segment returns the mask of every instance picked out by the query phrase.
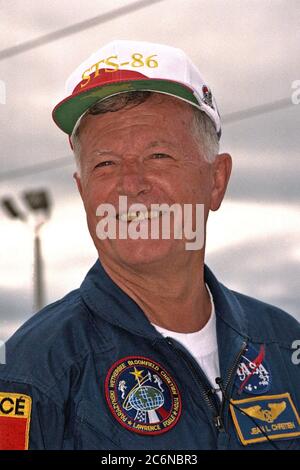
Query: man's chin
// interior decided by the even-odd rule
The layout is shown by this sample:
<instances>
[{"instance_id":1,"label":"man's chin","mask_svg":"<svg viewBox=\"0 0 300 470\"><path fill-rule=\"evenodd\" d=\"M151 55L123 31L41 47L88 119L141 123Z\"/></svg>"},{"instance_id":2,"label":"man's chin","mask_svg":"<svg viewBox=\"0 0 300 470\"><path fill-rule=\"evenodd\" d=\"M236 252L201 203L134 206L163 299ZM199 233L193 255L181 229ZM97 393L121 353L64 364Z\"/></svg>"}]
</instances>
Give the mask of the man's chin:
<instances>
[{"instance_id":1,"label":"man's chin","mask_svg":"<svg viewBox=\"0 0 300 470\"><path fill-rule=\"evenodd\" d=\"M129 239L125 240L115 240L110 243L110 247L103 250L103 246L100 252L105 252L108 256L110 252L113 259L126 265L131 266L136 268L149 265L163 265L164 261L168 261L168 265L170 262L170 257L175 248L173 244L179 241L172 240L153 240L149 239L145 240L132 240Z\"/></svg>"}]
</instances>

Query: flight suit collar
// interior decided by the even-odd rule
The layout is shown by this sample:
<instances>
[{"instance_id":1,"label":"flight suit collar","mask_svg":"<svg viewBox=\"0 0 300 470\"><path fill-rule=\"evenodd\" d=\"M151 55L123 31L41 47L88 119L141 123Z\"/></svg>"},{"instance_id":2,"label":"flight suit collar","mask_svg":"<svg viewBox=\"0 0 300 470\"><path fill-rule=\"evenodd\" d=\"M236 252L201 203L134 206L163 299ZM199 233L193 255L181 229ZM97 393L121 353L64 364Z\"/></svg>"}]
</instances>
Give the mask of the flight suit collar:
<instances>
[{"instance_id":1,"label":"flight suit collar","mask_svg":"<svg viewBox=\"0 0 300 470\"><path fill-rule=\"evenodd\" d=\"M80 288L81 294L83 299L93 313L104 319L108 322L129 331L131 333L149 337L154 339L161 335L157 331L151 324L147 317L137 303L124 292L110 277L106 272L98 259L86 276ZM223 330L225 326L230 327L235 333L243 336L247 336L247 320L242 307L233 293L218 281L210 269L205 264L204 269L204 278L210 289L214 300L217 319L217 326L218 336L220 336L218 330ZM221 320L222 325L218 326Z\"/></svg>"},{"instance_id":2,"label":"flight suit collar","mask_svg":"<svg viewBox=\"0 0 300 470\"><path fill-rule=\"evenodd\" d=\"M129 331L130 333L148 337L155 340L159 334L155 328L151 324L147 317L137 303L120 288L110 277L104 269L99 258L87 274L80 288L81 295L84 301L92 312L109 323Z\"/></svg>"},{"instance_id":3,"label":"flight suit collar","mask_svg":"<svg viewBox=\"0 0 300 470\"><path fill-rule=\"evenodd\" d=\"M217 339L218 345L220 373L223 385L231 393L234 376L239 363L239 359L249 340L248 333L248 319L242 306L233 292L218 281L210 269L205 264L204 272L205 281L208 285L211 291L215 305L216 317Z\"/></svg>"}]
</instances>

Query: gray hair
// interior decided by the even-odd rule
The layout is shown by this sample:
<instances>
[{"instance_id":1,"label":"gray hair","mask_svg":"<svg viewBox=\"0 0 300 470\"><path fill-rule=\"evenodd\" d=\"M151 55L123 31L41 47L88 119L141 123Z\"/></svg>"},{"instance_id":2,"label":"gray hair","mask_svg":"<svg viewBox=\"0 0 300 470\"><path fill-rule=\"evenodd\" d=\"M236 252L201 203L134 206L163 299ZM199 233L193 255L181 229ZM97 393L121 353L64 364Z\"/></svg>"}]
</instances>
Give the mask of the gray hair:
<instances>
[{"instance_id":1,"label":"gray hair","mask_svg":"<svg viewBox=\"0 0 300 470\"><path fill-rule=\"evenodd\" d=\"M111 96L103 100L98 101L92 106L80 117L76 123L70 138L72 144L78 170L80 171L80 125L83 118L86 114L96 115L103 114L107 112L115 112L126 107L129 109L142 103L148 99L155 92L145 91L132 91ZM210 118L203 112L194 106L187 103L193 110L193 114L192 133L205 159L210 163L214 161L216 156L219 152L219 141L215 127Z\"/></svg>"}]
</instances>

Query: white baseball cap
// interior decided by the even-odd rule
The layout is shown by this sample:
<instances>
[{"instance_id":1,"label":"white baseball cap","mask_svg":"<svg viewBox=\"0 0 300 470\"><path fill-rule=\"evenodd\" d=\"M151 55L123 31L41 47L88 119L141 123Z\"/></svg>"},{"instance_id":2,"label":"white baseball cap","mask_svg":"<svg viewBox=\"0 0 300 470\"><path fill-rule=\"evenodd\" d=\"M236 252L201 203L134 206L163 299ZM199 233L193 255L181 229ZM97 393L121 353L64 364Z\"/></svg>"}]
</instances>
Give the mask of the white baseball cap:
<instances>
[{"instance_id":1,"label":"white baseball cap","mask_svg":"<svg viewBox=\"0 0 300 470\"><path fill-rule=\"evenodd\" d=\"M219 139L221 135L221 127L220 118L216 103L210 89L196 67L181 49L154 43L138 41L117 40L109 43L96 51L75 70L66 82L66 97L56 105L53 111L53 118L58 127L70 136L78 120L92 105L101 100L111 96L132 91L150 91L170 95L189 103L201 110L210 118L214 125Z\"/></svg>"}]
</instances>

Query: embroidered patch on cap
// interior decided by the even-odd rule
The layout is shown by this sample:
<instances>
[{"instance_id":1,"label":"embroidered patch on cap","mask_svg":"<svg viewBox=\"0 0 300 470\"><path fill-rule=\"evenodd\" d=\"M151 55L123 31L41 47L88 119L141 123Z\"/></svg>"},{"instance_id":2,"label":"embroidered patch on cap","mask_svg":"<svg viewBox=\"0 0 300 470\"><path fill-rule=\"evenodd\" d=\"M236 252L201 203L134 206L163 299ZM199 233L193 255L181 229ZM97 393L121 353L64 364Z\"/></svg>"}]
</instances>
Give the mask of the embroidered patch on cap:
<instances>
[{"instance_id":1,"label":"embroidered patch on cap","mask_svg":"<svg viewBox=\"0 0 300 470\"><path fill-rule=\"evenodd\" d=\"M12 393L0 392L0 450L27 450L28 448L31 408L31 397L22 394Z\"/></svg>"},{"instance_id":2,"label":"embroidered patch on cap","mask_svg":"<svg viewBox=\"0 0 300 470\"><path fill-rule=\"evenodd\" d=\"M261 345L259 352L252 345L248 345L241 357L237 371L235 380L235 384L238 389L238 394L240 394L244 391L250 394L259 395L265 393L270 389L271 383L271 373L268 365L265 359L265 346Z\"/></svg>"},{"instance_id":3,"label":"embroidered patch on cap","mask_svg":"<svg viewBox=\"0 0 300 470\"><path fill-rule=\"evenodd\" d=\"M300 436L300 419L294 404L288 392L283 394L249 398L240 400L231 400L230 409L234 424L239 438L242 444L245 445L260 442L268 440L264 433L271 439L287 439ZM241 411L236 408L237 406Z\"/></svg>"},{"instance_id":4,"label":"embroidered patch on cap","mask_svg":"<svg viewBox=\"0 0 300 470\"><path fill-rule=\"evenodd\" d=\"M202 99L204 103L211 107L213 110L214 108L214 107L212 99L212 94L210 89L205 85L202 86L203 97Z\"/></svg>"},{"instance_id":5,"label":"embroidered patch on cap","mask_svg":"<svg viewBox=\"0 0 300 470\"><path fill-rule=\"evenodd\" d=\"M136 433L153 435L154 434L161 434L173 428L178 421L181 413L181 398L176 384L168 372L159 364L151 359L138 356L130 356L122 359L113 364L107 375L105 383L105 392L107 401L110 409L113 415L122 426Z\"/></svg>"}]
</instances>

